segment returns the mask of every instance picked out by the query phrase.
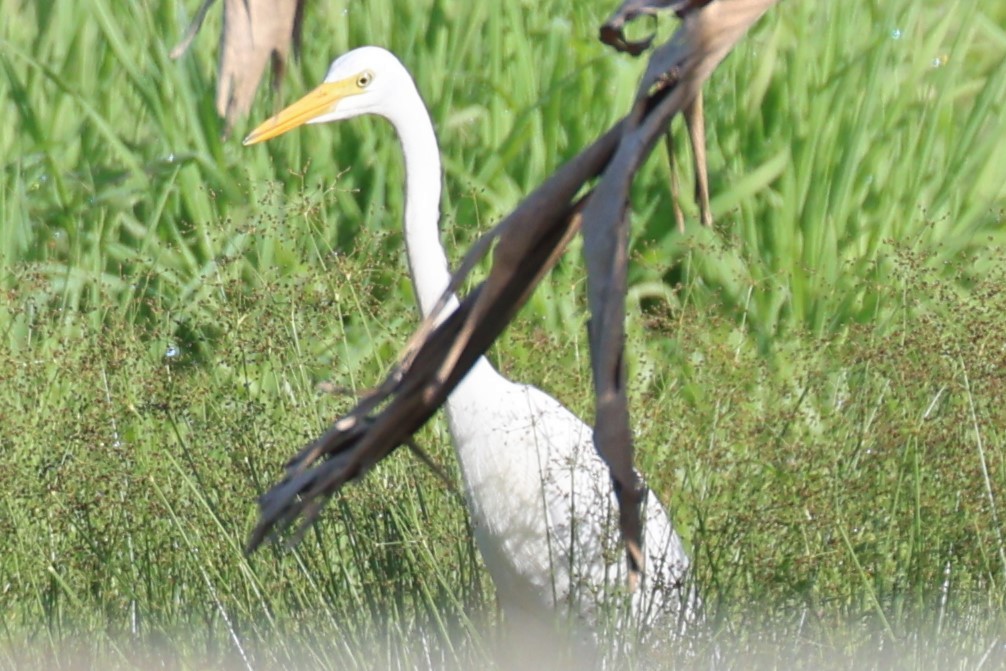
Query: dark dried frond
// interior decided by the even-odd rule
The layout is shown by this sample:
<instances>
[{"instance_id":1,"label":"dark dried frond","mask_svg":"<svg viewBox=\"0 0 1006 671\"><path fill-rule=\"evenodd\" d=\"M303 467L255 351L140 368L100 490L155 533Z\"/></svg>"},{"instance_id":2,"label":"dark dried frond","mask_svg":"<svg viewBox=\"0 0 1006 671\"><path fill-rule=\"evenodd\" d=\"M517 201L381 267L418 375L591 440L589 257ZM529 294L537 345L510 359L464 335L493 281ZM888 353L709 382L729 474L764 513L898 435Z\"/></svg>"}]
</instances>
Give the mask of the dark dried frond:
<instances>
[{"instance_id":1,"label":"dark dried frond","mask_svg":"<svg viewBox=\"0 0 1006 671\"><path fill-rule=\"evenodd\" d=\"M472 266L495 243L492 268L487 279L463 299L458 309L440 320L436 314L425 320L407 346L399 364L381 386L288 464L285 479L260 498L260 518L247 547L253 551L267 536L302 519L301 530L313 521L325 500L347 482L357 478L407 440L432 416L473 364L513 318L543 275L550 270L574 234L583 227L588 274L588 295L591 312L590 337L597 406L594 442L611 471L621 510L621 527L633 572L641 570L639 504L643 489L632 467L633 455L623 365L624 309L628 240L627 202L632 178L673 116L691 102L709 74L754 21L777 0L715 0L709 3L675 3L688 8L682 25L671 41L655 50L629 115L560 169L474 246L453 278L451 290L456 289ZM579 201L577 194L598 175L601 181Z\"/></svg>"}]
</instances>

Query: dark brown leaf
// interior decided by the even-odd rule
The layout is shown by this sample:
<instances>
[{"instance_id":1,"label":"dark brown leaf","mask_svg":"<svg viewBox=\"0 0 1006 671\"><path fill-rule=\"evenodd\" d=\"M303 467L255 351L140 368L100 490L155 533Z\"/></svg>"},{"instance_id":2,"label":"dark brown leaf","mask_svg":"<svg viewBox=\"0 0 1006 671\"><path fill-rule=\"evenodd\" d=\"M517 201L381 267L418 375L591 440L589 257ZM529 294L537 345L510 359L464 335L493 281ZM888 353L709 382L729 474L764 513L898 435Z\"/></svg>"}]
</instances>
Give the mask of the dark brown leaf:
<instances>
[{"instance_id":1,"label":"dark brown leaf","mask_svg":"<svg viewBox=\"0 0 1006 671\"><path fill-rule=\"evenodd\" d=\"M465 274L495 241L493 264L487 279L461 301L459 308L439 322L435 313L425 320L407 346L399 364L380 387L287 464L285 479L260 497L260 517L247 545L250 552L275 531L302 521L301 530L313 521L326 498L391 453L432 416L472 365L512 319L543 275L550 269L582 225L589 278L590 334L597 406L595 444L611 470L620 505L620 522L632 568L641 571L639 505L643 491L634 469L623 360L625 279L628 241L627 204L630 184L637 170L673 117L693 100L703 81L744 32L775 0L717 0L685 14L683 24L670 42L655 50L630 115L560 169L474 246L451 281L455 290ZM578 202L575 195L597 175L603 175L594 190Z\"/></svg>"},{"instance_id":2,"label":"dark brown leaf","mask_svg":"<svg viewBox=\"0 0 1006 671\"><path fill-rule=\"evenodd\" d=\"M641 569L639 505L644 487L633 469L633 449L624 381L624 325L628 237L627 202L633 177L661 134L666 131L673 115L686 108L699 94L702 84L741 36L777 0L717 0L683 8L683 24L670 41L654 51L637 95L636 103L626 120L619 147L585 207L583 215L584 252L588 274L588 300L591 312L590 339L596 399L594 440L596 448L611 470L619 502L621 527L633 575Z\"/></svg>"}]
</instances>

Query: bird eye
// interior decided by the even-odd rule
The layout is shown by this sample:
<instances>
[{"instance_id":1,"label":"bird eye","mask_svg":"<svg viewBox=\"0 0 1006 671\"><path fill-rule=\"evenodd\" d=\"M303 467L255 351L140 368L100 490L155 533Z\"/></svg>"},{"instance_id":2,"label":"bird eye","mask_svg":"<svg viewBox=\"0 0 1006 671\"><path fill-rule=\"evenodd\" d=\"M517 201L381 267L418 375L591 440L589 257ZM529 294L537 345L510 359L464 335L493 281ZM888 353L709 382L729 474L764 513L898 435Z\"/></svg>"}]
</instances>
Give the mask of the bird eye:
<instances>
[{"instance_id":1,"label":"bird eye","mask_svg":"<svg viewBox=\"0 0 1006 671\"><path fill-rule=\"evenodd\" d=\"M369 86L373 79L373 75L370 71L366 71L359 75L357 80L357 84L359 88L365 88Z\"/></svg>"}]
</instances>

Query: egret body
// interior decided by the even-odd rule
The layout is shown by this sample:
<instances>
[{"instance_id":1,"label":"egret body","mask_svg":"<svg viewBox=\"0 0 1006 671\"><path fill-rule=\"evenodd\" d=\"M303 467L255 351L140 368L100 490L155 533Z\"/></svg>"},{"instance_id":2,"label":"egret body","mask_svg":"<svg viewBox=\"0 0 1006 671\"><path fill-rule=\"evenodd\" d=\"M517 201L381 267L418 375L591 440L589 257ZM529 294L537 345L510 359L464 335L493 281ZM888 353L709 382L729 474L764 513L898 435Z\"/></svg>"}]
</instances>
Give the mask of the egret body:
<instances>
[{"instance_id":1,"label":"egret body","mask_svg":"<svg viewBox=\"0 0 1006 671\"><path fill-rule=\"evenodd\" d=\"M479 359L445 402L449 428L458 457L476 541L497 589L500 602L509 617L552 617L558 612L595 622L609 603L629 606L615 609L649 625L664 615L681 615L690 605L684 580L689 562L665 509L651 492L644 501L644 573L637 590L626 597L626 562L619 543L618 513L608 470L594 449L591 428L553 398L537 388L507 380L484 357ZM395 56L379 47L362 47L335 60L321 85L256 129L244 140L246 145L267 140L303 124L325 123L372 113L388 119L397 131L405 159L406 185L404 235L410 272L422 315L430 314L449 284L449 266L438 232L441 173L439 150L432 121L411 76ZM452 296L443 314L449 314L459 303Z\"/></svg>"}]
</instances>

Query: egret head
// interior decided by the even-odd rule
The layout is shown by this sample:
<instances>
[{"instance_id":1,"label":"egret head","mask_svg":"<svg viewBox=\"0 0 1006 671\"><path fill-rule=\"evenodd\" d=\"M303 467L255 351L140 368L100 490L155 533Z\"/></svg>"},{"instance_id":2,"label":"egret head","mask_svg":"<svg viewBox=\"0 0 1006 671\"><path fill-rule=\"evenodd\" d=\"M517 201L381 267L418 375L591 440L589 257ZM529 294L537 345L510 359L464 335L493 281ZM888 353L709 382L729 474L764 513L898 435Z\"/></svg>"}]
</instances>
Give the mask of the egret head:
<instances>
[{"instance_id":1,"label":"egret head","mask_svg":"<svg viewBox=\"0 0 1006 671\"><path fill-rule=\"evenodd\" d=\"M379 47L367 46L348 52L333 62L323 83L303 97L257 127L243 141L244 146L251 145L273 138L301 125L342 120L369 113L386 116L393 111L395 98L403 92L403 87L415 89L413 82L402 64L393 54Z\"/></svg>"}]
</instances>

